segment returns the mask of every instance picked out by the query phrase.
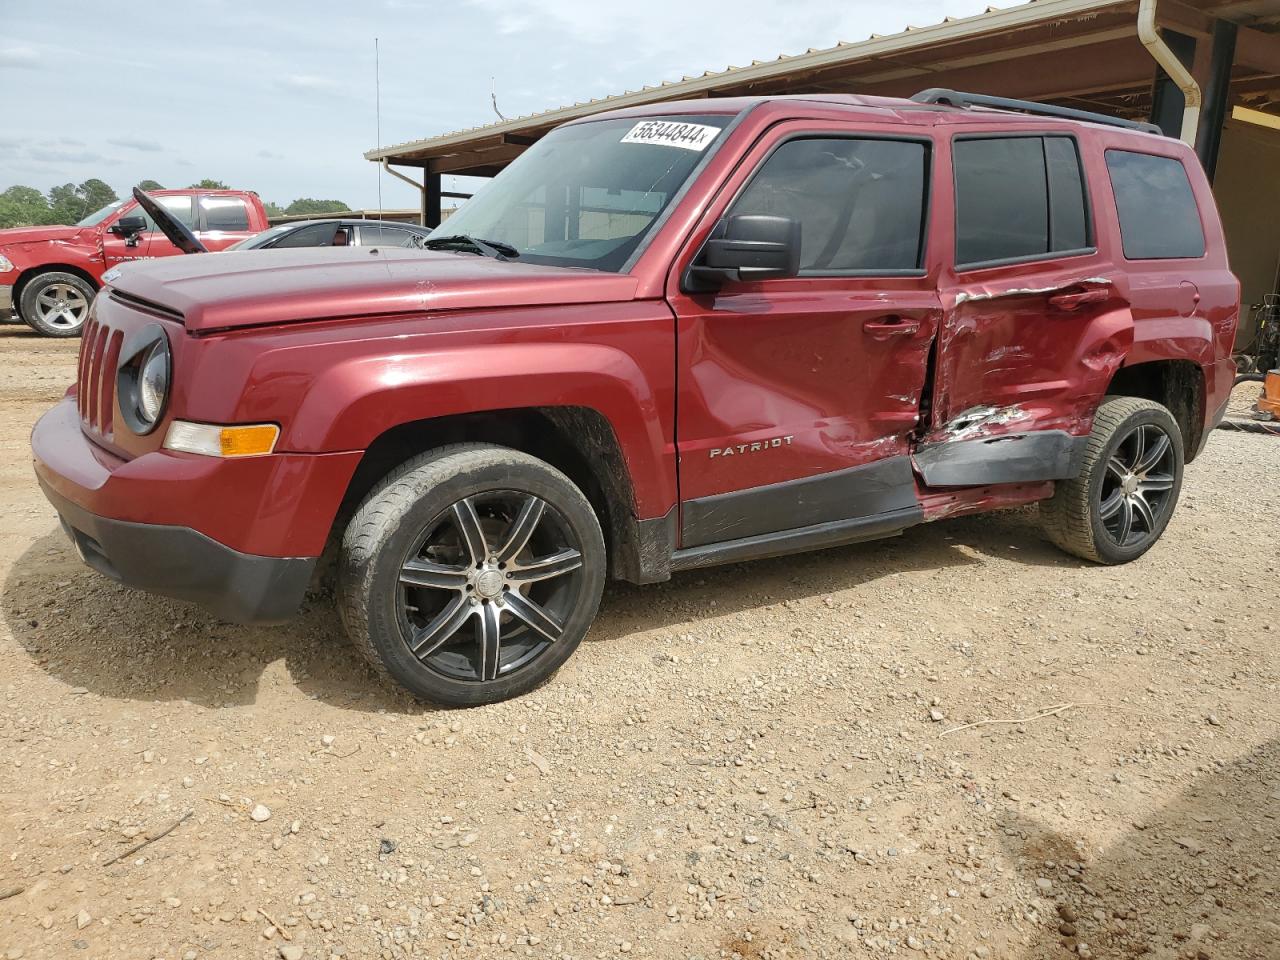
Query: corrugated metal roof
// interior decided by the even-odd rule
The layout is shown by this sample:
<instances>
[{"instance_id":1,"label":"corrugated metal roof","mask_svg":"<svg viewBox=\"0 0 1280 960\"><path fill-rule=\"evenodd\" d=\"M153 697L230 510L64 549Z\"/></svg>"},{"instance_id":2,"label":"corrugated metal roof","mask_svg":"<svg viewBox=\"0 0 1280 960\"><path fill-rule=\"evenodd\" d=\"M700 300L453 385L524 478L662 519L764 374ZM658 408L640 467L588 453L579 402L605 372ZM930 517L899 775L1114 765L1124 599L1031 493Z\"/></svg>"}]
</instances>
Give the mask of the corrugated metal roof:
<instances>
[{"instance_id":1,"label":"corrugated metal roof","mask_svg":"<svg viewBox=\"0 0 1280 960\"><path fill-rule=\"evenodd\" d=\"M373 161L453 147L476 139L555 125L606 110L708 94L718 86L756 82L797 72L878 57L986 33L1070 17L1079 17L1107 8L1130 5L1134 0L1030 0L1010 8L988 7L985 12L966 18L945 17L940 23L923 27L908 26L901 32L889 35L872 35L865 41L841 42L826 48L812 48L802 54L781 55L770 61L755 61L744 67L733 66L630 91L432 137L366 151L365 158Z\"/></svg>"}]
</instances>

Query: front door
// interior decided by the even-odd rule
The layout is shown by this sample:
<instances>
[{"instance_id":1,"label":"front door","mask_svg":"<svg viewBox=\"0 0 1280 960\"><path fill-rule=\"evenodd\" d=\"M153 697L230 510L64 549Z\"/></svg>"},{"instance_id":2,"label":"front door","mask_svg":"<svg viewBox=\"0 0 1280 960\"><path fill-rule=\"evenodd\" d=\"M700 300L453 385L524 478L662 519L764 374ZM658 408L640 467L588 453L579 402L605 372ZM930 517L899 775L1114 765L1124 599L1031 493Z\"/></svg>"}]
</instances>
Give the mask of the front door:
<instances>
[{"instance_id":1,"label":"front door","mask_svg":"<svg viewBox=\"0 0 1280 960\"><path fill-rule=\"evenodd\" d=\"M197 230L196 210L191 195L160 195L154 197L157 203L164 207L193 232ZM154 222L148 216L148 225L149 231L147 235L146 254L151 258L178 255L182 253L165 234L155 226Z\"/></svg>"},{"instance_id":2,"label":"front door","mask_svg":"<svg viewBox=\"0 0 1280 960\"><path fill-rule=\"evenodd\" d=\"M955 197L953 265L943 273L941 296L946 311L940 335L930 428L914 459L926 485L944 487L1056 480L1076 475L1093 411L1133 341L1132 318L1123 285L1114 267L1110 237L1095 238L1087 182L1105 182L1105 174L1084 177L1084 163L1101 164L1101 157L1082 157L1074 136L979 133L955 137L951 145Z\"/></svg>"},{"instance_id":3,"label":"front door","mask_svg":"<svg viewBox=\"0 0 1280 960\"><path fill-rule=\"evenodd\" d=\"M694 238L702 238L721 216L770 213L801 223L801 273L795 278L726 283L717 293L671 293L678 338L677 438L679 465L681 547L688 548L880 516L905 527L919 511L909 457L909 436L916 428L929 353L940 314L935 278L926 269L924 242L931 155L929 137L903 138L900 124L892 137L859 127L796 122L779 125L757 145L710 209ZM679 271L698 253L692 245L676 263Z\"/></svg>"}]
</instances>

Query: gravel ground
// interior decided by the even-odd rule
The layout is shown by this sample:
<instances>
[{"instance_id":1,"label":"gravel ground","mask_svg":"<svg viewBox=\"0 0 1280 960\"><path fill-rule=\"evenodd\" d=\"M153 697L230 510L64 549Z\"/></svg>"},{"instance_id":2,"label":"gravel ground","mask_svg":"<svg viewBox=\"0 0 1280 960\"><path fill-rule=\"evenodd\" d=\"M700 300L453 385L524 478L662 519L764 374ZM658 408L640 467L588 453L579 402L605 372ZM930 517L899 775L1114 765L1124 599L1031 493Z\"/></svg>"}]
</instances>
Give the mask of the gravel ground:
<instances>
[{"instance_id":1,"label":"gravel ground","mask_svg":"<svg viewBox=\"0 0 1280 960\"><path fill-rule=\"evenodd\" d=\"M0 465L6 492L0 539L0 801L0 952L7 958L617 957L740 958L920 956L992 960L1067 957L1280 958L1280 666L1276 658L1280 439L1219 431L1187 476L1182 503L1161 545L1124 568L1086 567L1044 543L1030 509L918 527L893 540L682 576L654 588L610 587L590 638L553 682L514 703L439 713L375 682L344 641L330 606L316 601L292 625L264 630L227 626L193 607L121 589L78 563L29 472L27 431L72 377L76 344L39 340L22 328L0 327ZM191 812L170 834L129 851Z\"/></svg>"}]
</instances>

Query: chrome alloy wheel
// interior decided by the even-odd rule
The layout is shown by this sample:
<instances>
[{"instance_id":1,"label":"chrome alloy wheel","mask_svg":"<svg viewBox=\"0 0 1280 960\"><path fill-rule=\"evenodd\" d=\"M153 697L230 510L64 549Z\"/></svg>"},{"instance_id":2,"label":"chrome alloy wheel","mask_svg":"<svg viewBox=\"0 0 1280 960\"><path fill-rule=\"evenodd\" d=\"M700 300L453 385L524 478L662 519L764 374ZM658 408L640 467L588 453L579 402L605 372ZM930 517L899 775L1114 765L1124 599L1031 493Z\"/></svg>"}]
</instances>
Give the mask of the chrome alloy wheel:
<instances>
[{"instance_id":1,"label":"chrome alloy wheel","mask_svg":"<svg viewBox=\"0 0 1280 960\"><path fill-rule=\"evenodd\" d=\"M39 293L35 299L35 309L39 320L52 327L68 330L78 329L86 319L90 304L82 291L67 283L53 283Z\"/></svg>"},{"instance_id":2,"label":"chrome alloy wheel","mask_svg":"<svg viewBox=\"0 0 1280 960\"><path fill-rule=\"evenodd\" d=\"M403 639L411 653L429 669L452 680L492 681L529 665L558 641L582 589L583 553L565 519L548 502L527 493L501 489L462 498L428 524L400 565L397 605Z\"/></svg>"},{"instance_id":3,"label":"chrome alloy wheel","mask_svg":"<svg viewBox=\"0 0 1280 960\"><path fill-rule=\"evenodd\" d=\"M1119 444L1108 461L1099 493L1098 515L1108 536L1119 547L1132 547L1154 538L1162 527L1163 515L1170 507L1175 480L1176 462L1172 442L1162 427L1149 423L1136 426Z\"/></svg>"}]
</instances>

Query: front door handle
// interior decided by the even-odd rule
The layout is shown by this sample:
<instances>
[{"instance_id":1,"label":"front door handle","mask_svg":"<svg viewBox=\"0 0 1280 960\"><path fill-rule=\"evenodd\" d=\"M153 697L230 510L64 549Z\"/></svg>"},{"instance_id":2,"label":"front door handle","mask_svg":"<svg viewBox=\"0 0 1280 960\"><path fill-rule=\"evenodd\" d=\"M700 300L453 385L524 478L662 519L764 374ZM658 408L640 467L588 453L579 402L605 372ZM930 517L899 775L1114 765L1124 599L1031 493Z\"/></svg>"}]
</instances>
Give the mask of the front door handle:
<instances>
[{"instance_id":1,"label":"front door handle","mask_svg":"<svg viewBox=\"0 0 1280 960\"><path fill-rule=\"evenodd\" d=\"M877 340L893 336L912 336L920 330L920 322L895 315L890 315L867 320L863 325L863 330Z\"/></svg>"},{"instance_id":2,"label":"front door handle","mask_svg":"<svg viewBox=\"0 0 1280 960\"><path fill-rule=\"evenodd\" d=\"M1049 304L1055 309L1067 311L1073 311L1085 305L1104 302L1111 298L1111 290L1107 287L1092 287L1081 290L1066 291L1049 297Z\"/></svg>"}]
</instances>

